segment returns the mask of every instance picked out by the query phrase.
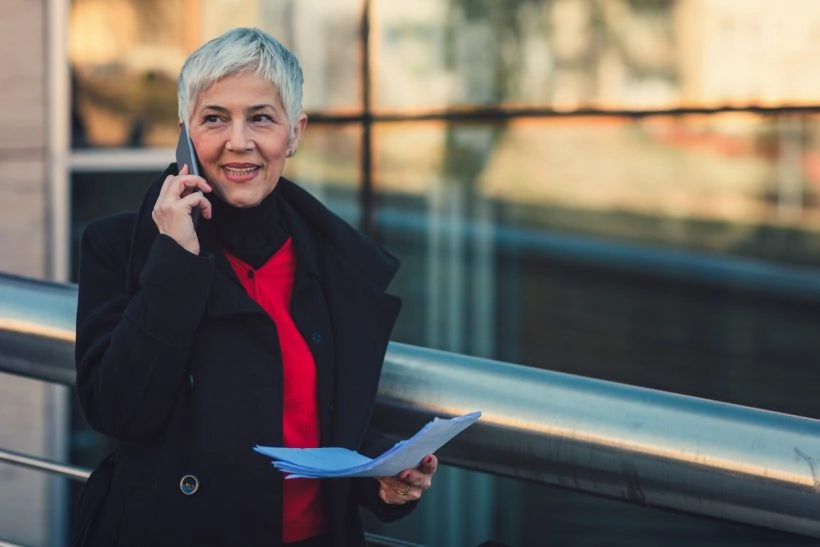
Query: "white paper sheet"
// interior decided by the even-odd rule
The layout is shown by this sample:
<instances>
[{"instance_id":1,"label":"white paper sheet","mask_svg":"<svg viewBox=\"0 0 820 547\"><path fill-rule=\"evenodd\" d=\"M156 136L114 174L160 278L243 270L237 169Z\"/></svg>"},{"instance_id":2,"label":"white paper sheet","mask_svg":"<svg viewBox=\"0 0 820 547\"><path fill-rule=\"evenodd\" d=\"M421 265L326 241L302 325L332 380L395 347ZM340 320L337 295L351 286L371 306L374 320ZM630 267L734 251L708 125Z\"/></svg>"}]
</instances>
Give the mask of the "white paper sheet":
<instances>
[{"instance_id":1,"label":"white paper sheet","mask_svg":"<svg viewBox=\"0 0 820 547\"><path fill-rule=\"evenodd\" d=\"M433 453L465 429L477 421L481 414L480 410L450 419L434 418L409 439L399 442L375 459L369 458L354 451L343 448L331 447L309 449L255 446L254 450L272 458L274 467L288 474L287 478L373 477L393 476L406 469L417 467L425 455Z\"/></svg>"}]
</instances>

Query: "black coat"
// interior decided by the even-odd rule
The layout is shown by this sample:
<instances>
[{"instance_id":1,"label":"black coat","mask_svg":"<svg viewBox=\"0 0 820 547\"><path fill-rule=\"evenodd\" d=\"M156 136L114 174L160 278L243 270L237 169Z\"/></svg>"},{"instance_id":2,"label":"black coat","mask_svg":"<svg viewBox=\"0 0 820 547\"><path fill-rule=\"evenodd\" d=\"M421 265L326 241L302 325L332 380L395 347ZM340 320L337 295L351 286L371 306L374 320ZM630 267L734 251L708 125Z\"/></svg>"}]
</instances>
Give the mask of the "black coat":
<instances>
[{"instance_id":1,"label":"black coat","mask_svg":"<svg viewBox=\"0 0 820 547\"><path fill-rule=\"evenodd\" d=\"M90 224L83 235L80 258L76 348L77 392L86 419L93 428L117 440L116 448L89 480L78 507L77 528L87 545L122 546L279 545L281 536L281 474L272 467L269 459L251 450L254 445L282 445L282 372L276 327L271 318L247 295L225 259L199 227L201 255L188 253L167 236L159 235L150 214L166 174L176 172L173 165L148 191L138 213L111 216ZM399 299L384 292L399 263L293 183L281 178L279 183L285 216L296 246L297 268L291 307L294 320L315 357L322 446L342 446L373 456L391 444L368 428L387 344L400 307ZM364 542L357 507L364 506L386 521L408 514L414 505L392 506L380 502L375 479L325 480L323 488L331 531L337 546L361 546ZM196 493L185 496L179 483L186 474L196 476Z\"/></svg>"}]
</instances>

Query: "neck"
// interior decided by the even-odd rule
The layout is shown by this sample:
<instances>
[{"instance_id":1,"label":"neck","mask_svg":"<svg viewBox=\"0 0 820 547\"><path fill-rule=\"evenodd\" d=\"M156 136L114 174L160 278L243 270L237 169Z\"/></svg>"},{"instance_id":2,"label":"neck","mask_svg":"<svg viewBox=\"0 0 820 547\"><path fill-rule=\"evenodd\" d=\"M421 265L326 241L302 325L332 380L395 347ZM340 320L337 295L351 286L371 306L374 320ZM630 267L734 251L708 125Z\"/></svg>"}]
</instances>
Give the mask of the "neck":
<instances>
[{"instance_id":1,"label":"neck","mask_svg":"<svg viewBox=\"0 0 820 547\"><path fill-rule=\"evenodd\" d=\"M254 267L260 267L287 239L288 231L280 212L278 192L274 189L259 205L247 208L234 207L217 196L211 196L213 216L206 224L209 231L223 248Z\"/></svg>"}]
</instances>

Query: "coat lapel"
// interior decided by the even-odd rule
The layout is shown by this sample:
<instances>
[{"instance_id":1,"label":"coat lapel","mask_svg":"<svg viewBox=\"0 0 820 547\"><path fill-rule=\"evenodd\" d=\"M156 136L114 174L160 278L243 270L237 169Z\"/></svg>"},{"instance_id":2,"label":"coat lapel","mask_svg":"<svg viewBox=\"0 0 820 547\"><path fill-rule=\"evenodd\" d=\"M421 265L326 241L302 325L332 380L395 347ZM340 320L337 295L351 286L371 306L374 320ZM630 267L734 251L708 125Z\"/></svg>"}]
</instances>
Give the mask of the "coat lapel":
<instances>
[{"instance_id":1,"label":"coat lapel","mask_svg":"<svg viewBox=\"0 0 820 547\"><path fill-rule=\"evenodd\" d=\"M284 209L297 249L299 261L306 269L304 279L312 279L319 283L311 298L322 298L331 338L325 340L333 345L331 358L321 358L329 348L326 342L319 352L313 351L316 358L323 431L323 443L358 449L370 417L388 340L400 308L400 299L384 293L398 266L398 261L327 209L315 198L289 181L282 178L280 191L286 205ZM293 299L304 297L308 293L297 290L300 282L298 276ZM293 309L298 310L304 302L294 303Z\"/></svg>"},{"instance_id":2,"label":"coat lapel","mask_svg":"<svg viewBox=\"0 0 820 547\"><path fill-rule=\"evenodd\" d=\"M384 293L373 284L363 280L356 270L328 249L328 256L323 258L334 273L325 280L325 290L329 297L329 312L334 331L336 362L336 399L345 403L337 406L332 418L331 444L358 450L370 419L378 388L379 379L390 334L402 304L399 298Z\"/></svg>"}]
</instances>

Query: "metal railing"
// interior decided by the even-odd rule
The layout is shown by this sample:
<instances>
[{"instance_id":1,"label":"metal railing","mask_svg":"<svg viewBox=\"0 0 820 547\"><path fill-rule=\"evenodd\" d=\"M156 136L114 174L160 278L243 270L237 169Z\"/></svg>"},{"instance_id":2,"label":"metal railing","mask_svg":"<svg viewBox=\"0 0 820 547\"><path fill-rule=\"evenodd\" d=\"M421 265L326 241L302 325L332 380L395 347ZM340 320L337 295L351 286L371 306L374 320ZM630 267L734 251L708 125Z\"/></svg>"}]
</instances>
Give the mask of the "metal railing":
<instances>
[{"instance_id":1,"label":"metal railing","mask_svg":"<svg viewBox=\"0 0 820 547\"><path fill-rule=\"evenodd\" d=\"M820 537L820 421L746 407L450 353L393 343L389 349L379 389L377 427L389 434L403 437L434 416L450 416L481 409L483 418L441 450L441 461L458 466L618 498L643 505L669 508L816 537ZM73 325L76 288L0 275L0 370L69 386L73 380ZM0 460L81 478L82 470L3 450Z\"/></svg>"}]
</instances>

